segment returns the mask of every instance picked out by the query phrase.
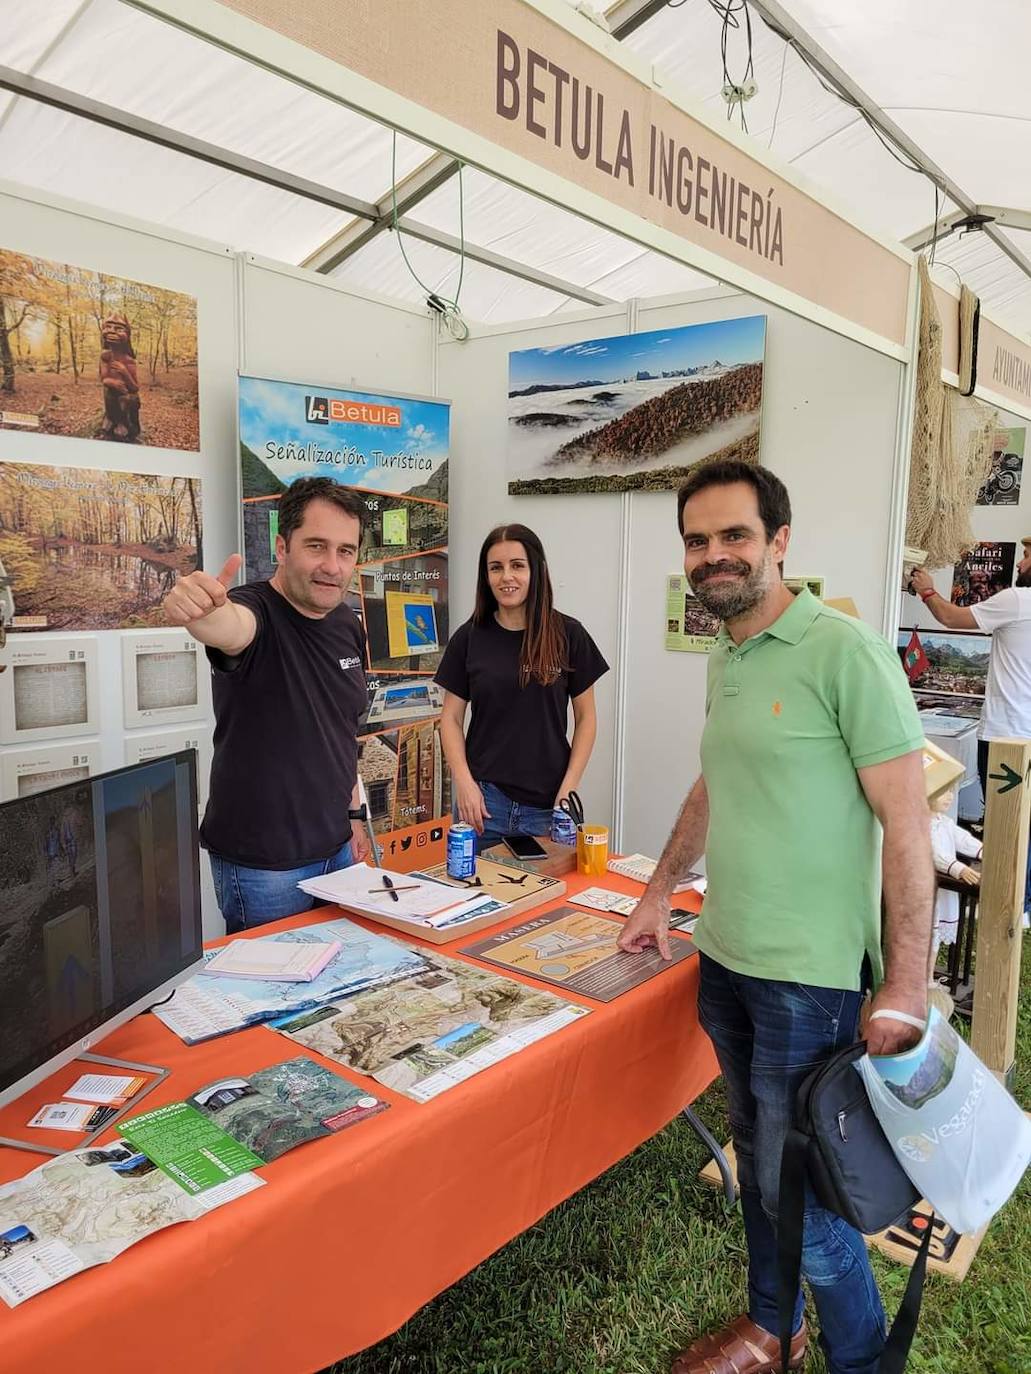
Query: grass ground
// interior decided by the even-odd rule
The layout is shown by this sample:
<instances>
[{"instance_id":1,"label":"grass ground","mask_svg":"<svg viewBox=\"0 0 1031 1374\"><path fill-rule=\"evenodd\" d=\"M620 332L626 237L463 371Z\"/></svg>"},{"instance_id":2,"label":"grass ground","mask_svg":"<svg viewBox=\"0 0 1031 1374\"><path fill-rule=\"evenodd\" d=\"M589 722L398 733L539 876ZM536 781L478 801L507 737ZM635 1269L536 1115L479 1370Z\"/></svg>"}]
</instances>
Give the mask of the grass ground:
<instances>
[{"instance_id":1,"label":"grass ground","mask_svg":"<svg viewBox=\"0 0 1031 1374\"><path fill-rule=\"evenodd\" d=\"M332 1374L665 1374L672 1354L696 1335L737 1315L744 1308L745 1243L739 1212L726 1213L718 1191L698 1182L705 1151L686 1124L678 1120L436 1299L388 1340L335 1366ZM928 1279L921 1322L909 1362L910 1374L1031 1374L1031 1175L993 1223L962 1286L936 1275ZM1025 940L1017 1046L1017 1099L1031 1108L1031 941ZM907 1270L874 1254L874 1265L890 1315L900 1302ZM718 1083L698 1101L699 1114L720 1139L728 1138L722 1093ZM806 1363L807 1374L826 1374L822 1357L815 1352Z\"/></svg>"}]
</instances>

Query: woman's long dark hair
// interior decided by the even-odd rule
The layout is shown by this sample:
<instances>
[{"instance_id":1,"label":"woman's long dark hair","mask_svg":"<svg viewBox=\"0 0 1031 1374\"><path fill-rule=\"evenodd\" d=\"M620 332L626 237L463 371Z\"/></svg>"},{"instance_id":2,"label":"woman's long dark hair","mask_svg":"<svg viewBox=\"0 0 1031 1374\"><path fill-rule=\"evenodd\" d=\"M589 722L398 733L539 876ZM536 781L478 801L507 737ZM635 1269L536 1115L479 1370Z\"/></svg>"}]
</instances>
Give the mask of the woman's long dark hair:
<instances>
[{"instance_id":1,"label":"woman's long dark hair","mask_svg":"<svg viewBox=\"0 0 1031 1374\"><path fill-rule=\"evenodd\" d=\"M565 626L561 616L554 608L552 587L543 546L537 535L523 524L508 524L493 528L484 541L479 554L475 605L472 618L475 624L484 624L493 617L499 606L490 585L487 570L489 552L496 544L514 542L523 545L530 568L530 582L526 606L526 626L520 658L520 685L525 687L532 679L545 686L552 684L568 668Z\"/></svg>"}]
</instances>

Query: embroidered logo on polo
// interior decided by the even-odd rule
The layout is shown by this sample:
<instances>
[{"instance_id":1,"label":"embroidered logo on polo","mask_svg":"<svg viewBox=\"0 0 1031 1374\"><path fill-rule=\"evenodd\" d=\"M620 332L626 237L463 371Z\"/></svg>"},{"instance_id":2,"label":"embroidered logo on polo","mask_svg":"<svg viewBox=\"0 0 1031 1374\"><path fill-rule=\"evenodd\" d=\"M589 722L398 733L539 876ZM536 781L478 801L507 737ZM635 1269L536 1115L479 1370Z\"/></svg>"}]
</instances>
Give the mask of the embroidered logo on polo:
<instances>
[{"instance_id":1,"label":"embroidered logo on polo","mask_svg":"<svg viewBox=\"0 0 1031 1374\"><path fill-rule=\"evenodd\" d=\"M780 717L783 710L783 706L782 702L778 700L773 703L772 708L772 714L776 717Z\"/></svg>"},{"instance_id":2,"label":"embroidered logo on polo","mask_svg":"<svg viewBox=\"0 0 1031 1374\"><path fill-rule=\"evenodd\" d=\"M346 671L355 668L361 668L362 664L361 658L357 656L340 658L339 662L341 669Z\"/></svg>"}]
</instances>

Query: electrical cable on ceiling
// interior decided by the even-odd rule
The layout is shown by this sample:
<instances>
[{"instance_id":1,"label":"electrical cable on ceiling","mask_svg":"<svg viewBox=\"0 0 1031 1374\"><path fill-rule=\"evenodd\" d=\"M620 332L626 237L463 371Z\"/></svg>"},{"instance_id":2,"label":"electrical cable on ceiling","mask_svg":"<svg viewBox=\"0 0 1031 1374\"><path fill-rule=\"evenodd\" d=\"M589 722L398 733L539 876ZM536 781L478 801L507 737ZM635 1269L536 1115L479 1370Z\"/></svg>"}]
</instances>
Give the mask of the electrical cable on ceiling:
<instances>
[{"instance_id":1,"label":"electrical cable on ceiling","mask_svg":"<svg viewBox=\"0 0 1031 1374\"><path fill-rule=\"evenodd\" d=\"M742 130L748 132L743 102L755 94L751 19L747 0L704 0L722 21L721 36L721 55L724 81L723 94L728 103L728 120L732 113L734 104L739 104ZM938 211L938 195L946 196L945 189L933 175L917 163L879 127L869 111L839 86L826 78L800 43L760 11L760 16L767 28L783 42L786 48L790 47L807 67L825 92L833 95L856 112L885 149L902 167L931 181L936 194L935 237L931 258L937 241ZM748 54L745 74L741 82L735 82L729 75L727 64L728 31L742 28L740 14L744 15ZM782 62L781 85L770 140L771 145L783 92L784 67ZM667 8L680 9L688 0L667 0Z\"/></svg>"},{"instance_id":2,"label":"electrical cable on ceiling","mask_svg":"<svg viewBox=\"0 0 1031 1374\"><path fill-rule=\"evenodd\" d=\"M736 106L738 110L742 130L749 133L744 106L756 93L758 88L754 76L751 17L747 0L706 0L710 7L721 20L721 37L720 42L723 77L722 95L727 103L727 116L729 122ZM746 36L747 56L744 73L739 81L732 77L728 67L728 47L730 31L742 29L742 17ZM668 0L669 8L679 8L683 1Z\"/></svg>"},{"instance_id":3,"label":"electrical cable on ceiling","mask_svg":"<svg viewBox=\"0 0 1031 1374\"><path fill-rule=\"evenodd\" d=\"M397 134L394 130L392 141L392 181L391 190L392 212L392 229L396 236L403 260L410 274L416 283L426 294L426 304L439 318L443 326L456 341L462 342L469 338L469 328L459 308L459 300L464 277L465 253L464 226L464 191L462 177L463 163L459 161L457 165L459 192L459 217L460 237L458 278L453 298L446 297L428 287L416 273L406 253L398 212L396 162Z\"/></svg>"},{"instance_id":4,"label":"electrical cable on ceiling","mask_svg":"<svg viewBox=\"0 0 1031 1374\"><path fill-rule=\"evenodd\" d=\"M785 43L782 48L782 59L777 100L767 147L772 148L777 126L784 90L786 66L788 48Z\"/></svg>"}]
</instances>

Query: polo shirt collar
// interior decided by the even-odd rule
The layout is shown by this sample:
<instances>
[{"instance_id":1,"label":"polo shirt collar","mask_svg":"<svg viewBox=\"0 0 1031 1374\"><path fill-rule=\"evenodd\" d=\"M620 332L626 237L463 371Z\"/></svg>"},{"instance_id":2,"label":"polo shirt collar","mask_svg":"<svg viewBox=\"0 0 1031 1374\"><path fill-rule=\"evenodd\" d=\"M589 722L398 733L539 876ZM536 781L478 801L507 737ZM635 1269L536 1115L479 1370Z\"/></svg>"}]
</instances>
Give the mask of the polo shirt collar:
<instances>
[{"instance_id":1,"label":"polo shirt collar","mask_svg":"<svg viewBox=\"0 0 1031 1374\"><path fill-rule=\"evenodd\" d=\"M806 588L795 595L791 604L775 622L753 639L760 639L766 635L775 637L786 643L794 645L799 643L821 610L821 602ZM725 624L721 624L717 637L720 642L733 645L733 641L730 636Z\"/></svg>"}]
</instances>

